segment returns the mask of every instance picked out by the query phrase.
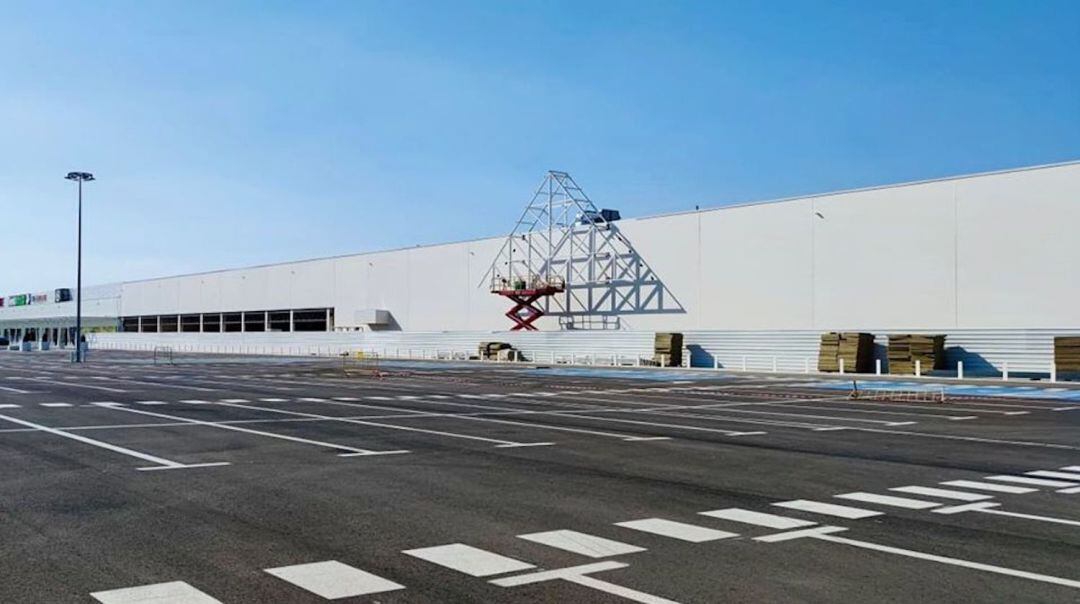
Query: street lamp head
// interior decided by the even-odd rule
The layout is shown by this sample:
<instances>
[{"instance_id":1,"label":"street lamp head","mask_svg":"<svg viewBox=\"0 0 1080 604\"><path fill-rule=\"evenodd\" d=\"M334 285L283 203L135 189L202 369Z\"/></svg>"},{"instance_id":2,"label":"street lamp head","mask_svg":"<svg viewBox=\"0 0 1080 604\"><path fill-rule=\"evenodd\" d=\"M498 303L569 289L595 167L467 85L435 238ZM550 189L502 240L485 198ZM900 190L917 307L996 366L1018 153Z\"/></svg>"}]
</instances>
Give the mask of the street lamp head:
<instances>
[{"instance_id":1,"label":"street lamp head","mask_svg":"<svg viewBox=\"0 0 1080 604\"><path fill-rule=\"evenodd\" d=\"M76 181L91 181L95 180L93 174L86 172L69 172L65 178L69 180Z\"/></svg>"}]
</instances>

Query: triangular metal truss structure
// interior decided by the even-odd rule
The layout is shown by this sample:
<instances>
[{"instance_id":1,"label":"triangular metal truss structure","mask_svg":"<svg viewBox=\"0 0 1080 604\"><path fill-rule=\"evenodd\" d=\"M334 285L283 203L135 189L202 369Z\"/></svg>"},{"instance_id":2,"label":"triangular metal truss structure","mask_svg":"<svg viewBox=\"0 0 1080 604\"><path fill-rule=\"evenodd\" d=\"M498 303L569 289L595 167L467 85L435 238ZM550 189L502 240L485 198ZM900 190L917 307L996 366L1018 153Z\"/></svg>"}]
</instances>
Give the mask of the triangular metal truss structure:
<instances>
[{"instance_id":1,"label":"triangular metal truss structure","mask_svg":"<svg viewBox=\"0 0 1080 604\"><path fill-rule=\"evenodd\" d=\"M559 171L549 171L504 243L485 277L492 292L509 297L520 303L507 315L518 324L520 315L530 324L541 314L559 315L564 326L573 327L626 314L685 312L607 214L599 210L569 174ZM530 293L525 302L513 294ZM515 329L532 327L517 325ZM600 321L609 326L611 321Z\"/></svg>"}]
</instances>

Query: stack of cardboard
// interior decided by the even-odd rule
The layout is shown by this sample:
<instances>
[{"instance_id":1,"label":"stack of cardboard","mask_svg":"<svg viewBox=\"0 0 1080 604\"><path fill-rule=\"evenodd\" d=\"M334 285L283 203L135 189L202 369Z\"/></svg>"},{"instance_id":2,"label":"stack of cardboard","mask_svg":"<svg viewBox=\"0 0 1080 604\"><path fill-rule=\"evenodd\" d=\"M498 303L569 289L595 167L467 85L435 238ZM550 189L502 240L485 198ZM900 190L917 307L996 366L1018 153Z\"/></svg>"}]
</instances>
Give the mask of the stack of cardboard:
<instances>
[{"instance_id":1,"label":"stack of cardboard","mask_svg":"<svg viewBox=\"0 0 1080 604\"><path fill-rule=\"evenodd\" d=\"M873 371L874 359L874 334L859 332L831 332L822 334L819 355L818 369L823 372L838 372L840 368L840 362L842 358L845 373L867 373Z\"/></svg>"},{"instance_id":2,"label":"stack of cardboard","mask_svg":"<svg viewBox=\"0 0 1080 604\"><path fill-rule=\"evenodd\" d=\"M654 356L653 360L662 366L682 366L683 333L660 332L655 333L654 348Z\"/></svg>"},{"instance_id":3,"label":"stack of cardboard","mask_svg":"<svg viewBox=\"0 0 1080 604\"><path fill-rule=\"evenodd\" d=\"M925 374L932 370L945 368L945 335L893 334L889 336L888 355L889 374L915 374L916 360L920 363L921 372Z\"/></svg>"},{"instance_id":4,"label":"stack of cardboard","mask_svg":"<svg viewBox=\"0 0 1080 604\"><path fill-rule=\"evenodd\" d=\"M1080 336L1059 336L1054 338L1054 360L1057 374L1065 374L1080 373Z\"/></svg>"}]
</instances>

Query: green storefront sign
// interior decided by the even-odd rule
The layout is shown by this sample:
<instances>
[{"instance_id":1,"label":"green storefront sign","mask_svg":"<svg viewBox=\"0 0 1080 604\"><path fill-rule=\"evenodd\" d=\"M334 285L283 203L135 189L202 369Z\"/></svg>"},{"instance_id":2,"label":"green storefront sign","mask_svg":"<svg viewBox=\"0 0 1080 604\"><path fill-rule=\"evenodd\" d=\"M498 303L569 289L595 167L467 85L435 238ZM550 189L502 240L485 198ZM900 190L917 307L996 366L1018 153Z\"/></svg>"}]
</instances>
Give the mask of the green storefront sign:
<instances>
[{"instance_id":1,"label":"green storefront sign","mask_svg":"<svg viewBox=\"0 0 1080 604\"><path fill-rule=\"evenodd\" d=\"M10 306L20 306L27 305L29 299L28 295L24 294L9 296L9 301Z\"/></svg>"}]
</instances>

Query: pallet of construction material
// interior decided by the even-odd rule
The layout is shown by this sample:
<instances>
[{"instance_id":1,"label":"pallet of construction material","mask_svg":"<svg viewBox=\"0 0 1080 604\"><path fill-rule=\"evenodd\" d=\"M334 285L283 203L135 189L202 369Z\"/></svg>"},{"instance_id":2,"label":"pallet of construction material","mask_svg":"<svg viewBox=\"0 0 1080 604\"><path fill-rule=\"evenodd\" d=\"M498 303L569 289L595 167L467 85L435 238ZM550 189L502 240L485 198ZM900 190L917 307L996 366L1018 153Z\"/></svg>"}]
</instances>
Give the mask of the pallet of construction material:
<instances>
[{"instance_id":1,"label":"pallet of construction material","mask_svg":"<svg viewBox=\"0 0 1080 604\"><path fill-rule=\"evenodd\" d=\"M943 369L945 362L944 346L946 337L942 335L903 334L893 334L888 336L888 351L887 356L890 374L910 375L915 373L917 361L921 371L926 372L936 369Z\"/></svg>"},{"instance_id":2,"label":"pallet of construction material","mask_svg":"<svg viewBox=\"0 0 1080 604\"><path fill-rule=\"evenodd\" d=\"M676 332L656 332L654 339L654 360L662 365L673 366L681 366L682 362L683 338L683 334Z\"/></svg>"},{"instance_id":3,"label":"pallet of construction material","mask_svg":"<svg viewBox=\"0 0 1080 604\"><path fill-rule=\"evenodd\" d=\"M839 350L840 334L835 332L829 332L821 335L818 362L818 371L823 372L839 372Z\"/></svg>"},{"instance_id":4,"label":"pallet of construction material","mask_svg":"<svg viewBox=\"0 0 1080 604\"><path fill-rule=\"evenodd\" d=\"M838 359L843 361L845 372L860 373L869 373L873 371L874 361L874 335L869 333L855 332L845 332L840 334L838 349Z\"/></svg>"},{"instance_id":5,"label":"pallet of construction material","mask_svg":"<svg viewBox=\"0 0 1080 604\"><path fill-rule=\"evenodd\" d=\"M1057 373L1080 373L1080 336L1059 336L1054 338L1054 360Z\"/></svg>"}]
</instances>

